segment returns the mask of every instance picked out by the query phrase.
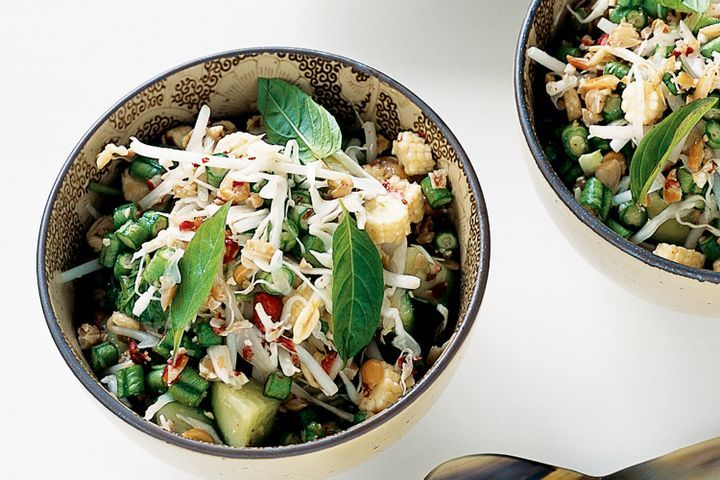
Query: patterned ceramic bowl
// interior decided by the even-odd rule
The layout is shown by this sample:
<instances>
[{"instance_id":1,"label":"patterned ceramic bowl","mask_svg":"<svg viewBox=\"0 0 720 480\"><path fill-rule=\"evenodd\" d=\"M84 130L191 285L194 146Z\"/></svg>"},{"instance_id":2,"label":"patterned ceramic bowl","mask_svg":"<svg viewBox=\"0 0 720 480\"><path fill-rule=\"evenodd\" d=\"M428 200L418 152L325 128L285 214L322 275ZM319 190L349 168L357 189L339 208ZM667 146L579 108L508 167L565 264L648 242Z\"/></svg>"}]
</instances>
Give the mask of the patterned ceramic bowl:
<instances>
[{"instance_id":1,"label":"patterned ceramic bowl","mask_svg":"<svg viewBox=\"0 0 720 480\"><path fill-rule=\"evenodd\" d=\"M481 302L487 280L489 260L489 235L486 209L481 190L469 160L455 137L437 115L423 102L407 89L380 72L352 60L315 51L281 48L265 48L227 52L185 64L159 76L132 92L109 110L78 143L60 172L45 209L39 236L37 274L42 305L51 334L65 361L90 394L102 404L116 423L136 441L165 460L206 476L216 471L229 475L250 472L265 478L319 478L345 469L366 459L401 436L423 415L445 387L458 363ZM454 217L461 244L462 273L460 309L454 332L443 353L421 380L392 407L364 422L338 434L301 445L247 449L199 443L182 438L146 421L111 396L98 382L81 353L73 324L73 290L68 284L62 286L53 280L56 274L77 264L76 253L92 220L77 206L85 202L94 203L97 199L86 188L90 180L102 180L113 172L99 172L94 165L94 158L107 142L126 144L130 136L148 139L179 123L192 123L202 104L207 103L217 117L236 115L251 109L256 97L256 80L259 76L283 78L310 92L340 120L354 115L354 107L364 119L372 119L388 139L405 129L424 132L440 165L447 169L456 197Z\"/></svg>"},{"instance_id":2,"label":"patterned ceramic bowl","mask_svg":"<svg viewBox=\"0 0 720 480\"><path fill-rule=\"evenodd\" d=\"M533 0L524 22L517 47L515 63L515 96L522 130L534 162L529 162L532 177L544 203L555 222L568 236L572 244L599 269L630 291L652 302L685 312L716 317L720 316L720 272L692 268L661 258L617 235L584 209L554 171L543 151L542 144L535 127L537 118L543 113L535 111L535 98L546 94L537 80L542 80L544 73L535 63L528 60L526 53L530 46L545 48L552 39L558 27L568 13L566 7L571 0Z\"/></svg>"}]
</instances>

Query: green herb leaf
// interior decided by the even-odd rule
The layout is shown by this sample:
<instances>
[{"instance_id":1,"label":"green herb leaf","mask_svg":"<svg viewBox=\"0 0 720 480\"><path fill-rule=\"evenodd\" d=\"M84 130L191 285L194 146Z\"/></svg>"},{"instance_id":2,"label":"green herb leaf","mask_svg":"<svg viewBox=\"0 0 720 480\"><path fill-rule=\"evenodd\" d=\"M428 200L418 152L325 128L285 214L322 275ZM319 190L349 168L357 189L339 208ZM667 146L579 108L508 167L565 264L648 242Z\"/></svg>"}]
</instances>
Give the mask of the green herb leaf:
<instances>
[{"instance_id":1,"label":"green herb leaf","mask_svg":"<svg viewBox=\"0 0 720 480\"><path fill-rule=\"evenodd\" d=\"M659 0L659 4L666 7L680 12L691 13L695 12L700 13L704 13L709 8L710 0Z\"/></svg>"},{"instance_id":2,"label":"green herb leaf","mask_svg":"<svg viewBox=\"0 0 720 480\"><path fill-rule=\"evenodd\" d=\"M384 284L382 263L377 249L366 231L358 229L355 221L347 211L332 238L333 281L332 293L333 309L333 336L340 355L345 361L352 357L369 344L380 323Z\"/></svg>"},{"instance_id":3,"label":"green herb leaf","mask_svg":"<svg viewBox=\"0 0 720 480\"><path fill-rule=\"evenodd\" d=\"M284 145L292 138L298 142L300 159L304 162L325 158L340 150L342 138L340 129L334 117L302 90L281 79L271 78L257 78L258 92L257 104L266 128L267 139L271 144Z\"/></svg>"},{"instance_id":4,"label":"green herb leaf","mask_svg":"<svg viewBox=\"0 0 720 480\"><path fill-rule=\"evenodd\" d=\"M643 201L657 175L671 153L690 131L717 102L718 98L707 98L695 101L678 109L653 128L644 136L634 154L630 166L631 189L633 200L639 203Z\"/></svg>"},{"instance_id":5,"label":"green herb leaf","mask_svg":"<svg viewBox=\"0 0 720 480\"><path fill-rule=\"evenodd\" d=\"M215 278L220 267L225 249L225 231L227 214L231 203L226 203L210 218L204 221L189 243L179 263L179 268L181 275L181 282L173 299L170 306L169 317L171 328L174 332L173 347L176 354L185 330L196 317L199 310L208 298Z\"/></svg>"}]
</instances>

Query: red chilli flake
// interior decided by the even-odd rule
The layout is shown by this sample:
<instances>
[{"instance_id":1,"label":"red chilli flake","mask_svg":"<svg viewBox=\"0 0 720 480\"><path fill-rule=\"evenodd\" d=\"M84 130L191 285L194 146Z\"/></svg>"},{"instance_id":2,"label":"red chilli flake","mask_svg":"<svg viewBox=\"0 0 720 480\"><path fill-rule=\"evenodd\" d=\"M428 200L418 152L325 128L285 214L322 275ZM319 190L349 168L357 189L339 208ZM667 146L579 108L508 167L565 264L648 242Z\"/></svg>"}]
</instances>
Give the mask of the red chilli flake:
<instances>
[{"instance_id":1,"label":"red chilli flake","mask_svg":"<svg viewBox=\"0 0 720 480\"><path fill-rule=\"evenodd\" d=\"M241 355L244 360L250 363L253 357L253 352L251 347L249 346L244 346L242 350Z\"/></svg>"},{"instance_id":2,"label":"red chilli flake","mask_svg":"<svg viewBox=\"0 0 720 480\"><path fill-rule=\"evenodd\" d=\"M136 340L130 340L128 347L128 352L132 361L137 364L143 365L150 361L150 357L148 353L139 349Z\"/></svg>"},{"instance_id":3,"label":"red chilli flake","mask_svg":"<svg viewBox=\"0 0 720 480\"><path fill-rule=\"evenodd\" d=\"M284 347L284 348L292 353L296 352L296 349L294 344L292 340L286 337L282 336L281 336L275 341L278 343ZM292 361L295 363L295 360Z\"/></svg>"},{"instance_id":4,"label":"red chilli flake","mask_svg":"<svg viewBox=\"0 0 720 480\"><path fill-rule=\"evenodd\" d=\"M146 180L146 185L152 190L156 187L154 183L149 179Z\"/></svg>"},{"instance_id":5,"label":"red chilli flake","mask_svg":"<svg viewBox=\"0 0 720 480\"><path fill-rule=\"evenodd\" d=\"M324 357L321 363L321 365L324 371L329 374L331 370L337 356L337 352L333 351L331 351Z\"/></svg>"},{"instance_id":6,"label":"red chilli flake","mask_svg":"<svg viewBox=\"0 0 720 480\"><path fill-rule=\"evenodd\" d=\"M598 41L598 45L600 45L602 46L607 44L609 37L609 35L607 34L603 34L599 37Z\"/></svg>"},{"instance_id":7,"label":"red chilli flake","mask_svg":"<svg viewBox=\"0 0 720 480\"><path fill-rule=\"evenodd\" d=\"M581 41L582 45L586 46L590 46L594 45L594 41L593 40L590 36L586 35L582 37Z\"/></svg>"},{"instance_id":8,"label":"red chilli flake","mask_svg":"<svg viewBox=\"0 0 720 480\"><path fill-rule=\"evenodd\" d=\"M694 51L695 50L691 47L689 45L686 49L686 55L689 55L693 53Z\"/></svg>"},{"instance_id":9,"label":"red chilli flake","mask_svg":"<svg viewBox=\"0 0 720 480\"><path fill-rule=\"evenodd\" d=\"M223 263L226 264L232 261L236 258L239 251L239 245L229 237L226 237L225 242L225 251L223 259Z\"/></svg>"},{"instance_id":10,"label":"red chilli flake","mask_svg":"<svg viewBox=\"0 0 720 480\"><path fill-rule=\"evenodd\" d=\"M283 307L283 303L280 297L268 294L263 292L260 292L255 294L253 301L253 307L259 302L266 313L271 319L274 322L279 321ZM253 308L253 321L262 331L261 325L262 325L255 309Z\"/></svg>"},{"instance_id":11,"label":"red chilli flake","mask_svg":"<svg viewBox=\"0 0 720 480\"><path fill-rule=\"evenodd\" d=\"M203 221L201 218L196 218L195 220L189 221L191 220L184 221L179 224L179 229L182 231L195 231L199 228Z\"/></svg>"},{"instance_id":12,"label":"red chilli flake","mask_svg":"<svg viewBox=\"0 0 720 480\"><path fill-rule=\"evenodd\" d=\"M242 187L247 184L245 183L247 182L237 181L233 181L232 183L232 187L235 188Z\"/></svg>"},{"instance_id":13,"label":"red chilli flake","mask_svg":"<svg viewBox=\"0 0 720 480\"><path fill-rule=\"evenodd\" d=\"M183 353L179 353L175 356L174 361L172 355L168 360L168 361L163 372L163 383L168 386L172 385L178 378L187 364L189 359L188 356Z\"/></svg>"},{"instance_id":14,"label":"red chilli flake","mask_svg":"<svg viewBox=\"0 0 720 480\"><path fill-rule=\"evenodd\" d=\"M203 164L209 162L209 158L207 157L202 158L201 160Z\"/></svg>"}]
</instances>

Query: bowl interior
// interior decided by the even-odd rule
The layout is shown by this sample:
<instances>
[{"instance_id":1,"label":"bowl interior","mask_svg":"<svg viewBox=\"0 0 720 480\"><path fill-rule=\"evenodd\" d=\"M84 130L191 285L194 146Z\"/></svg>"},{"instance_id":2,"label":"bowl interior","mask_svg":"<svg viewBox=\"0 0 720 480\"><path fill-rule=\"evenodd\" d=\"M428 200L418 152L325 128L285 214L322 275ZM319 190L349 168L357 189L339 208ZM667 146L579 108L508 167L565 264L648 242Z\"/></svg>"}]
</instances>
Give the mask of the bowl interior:
<instances>
[{"instance_id":1,"label":"bowl interior","mask_svg":"<svg viewBox=\"0 0 720 480\"><path fill-rule=\"evenodd\" d=\"M370 68L343 58L317 52L289 49L262 49L229 52L187 64L162 75L133 92L107 112L79 143L62 170L48 202L40 234L38 263L39 285L45 313L53 336L65 359L83 384L111 410L133 425L165 440L190 444L146 422L99 387L79 348L73 320L73 290L70 284L60 285L55 279L57 274L87 259L79 258L79 247L84 241L84 233L93 220L88 207L98 201L97 194L87 191L88 182L105 180L118 173L111 168L100 173L94 166L95 158L107 142L126 144L132 135L146 141L177 124L192 123L201 106L208 103L216 119L254 111L257 77L280 77L295 84L310 93L340 120L353 119L356 110L364 120L373 120L385 136L391 140L403 129L424 133L441 167L446 168L457 200L453 214L460 240L462 267L459 314L454 333L443 355L410 393L392 408L351 430L380 421L421 393L433 378L441 373L448 358L452 356L470 328L481 299L487 277L489 237L484 200L469 162L454 136L434 113L410 92L389 78ZM202 446L211 453L249 450ZM306 445L273 448L277 450L299 450ZM346 432L312 443L322 446L325 440L345 436Z\"/></svg>"},{"instance_id":2,"label":"bowl interior","mask_svg":"<svg viewBox=\"0 0 720 480\"><path fill-rule=\"evenodd\" d=\"M568 14L567 6L578 2L570 0L533 0L523 24L517 47L515 62L515 96L522 129L529 148L540 171L558 196L577 218L610 243L650 266L699 281L720 284L720 272L689 267L664 259L619 236L582 207L555 172L543 150L543 139L537 128L537 119L541 118L548 102L543 102L545 94L543 80L547 69L527 59L526 52L529 47L535 46L541 49L547 48L553 39L559 27L566 19Z\"/></svg>"}]
</instances>

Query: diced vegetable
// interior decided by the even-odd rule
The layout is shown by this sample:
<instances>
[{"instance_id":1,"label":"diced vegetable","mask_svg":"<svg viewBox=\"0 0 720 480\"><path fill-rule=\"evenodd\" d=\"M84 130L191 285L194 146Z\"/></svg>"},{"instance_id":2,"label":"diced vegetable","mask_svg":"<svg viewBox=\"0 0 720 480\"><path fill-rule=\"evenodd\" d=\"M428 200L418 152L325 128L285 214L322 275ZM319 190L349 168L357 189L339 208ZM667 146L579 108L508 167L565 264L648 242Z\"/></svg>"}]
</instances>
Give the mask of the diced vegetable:
<instances>
[{"instance_id":1,"label":"diced vegetable","mask_svg":"<svg viewBox=\"0 0 720 480\"><path fill-rule=\"evenodd\" d=\"M115 234L115 235L120 242L132 250L138 250L144 242L148 240L150 236L148 229L136 222L130 221L118 229Z\"/></svg>"},{"instance_id":2,"label":"diced vegetable","mask_svg":"<svg viewBox=\"0 0 720 480\"><path fill-rule=\"evenodd\" d=\"M606 221L612 202L612 192L595 177L591 177L587 182L581 193L580 202L585 208L602 221Z\"/></svg>"},{"instance_id":3,"label":"diced vegetable","mask_svg":"<svg viewBox=\"0 0 720 480\"><path fill-rule=\"evenodd\" d=\"M122 190L94 181L90 181L88 184L88 190L102 195L111 196L122 196Z\"/></svg>"},{"instance_id":4,"label":"diced vegetable","mask_svg":"<svg viewBox=\"0 0 720 480\"><path fill-rule=\"evenodd\" d=\"M441 232L437 232L433 238L433 243L436 249L440 252L448 252L457 250L459 246L457 235L453 232L449 231L445 231Z\"/></svg>"},{"instance_id":5,"label":"diced vegetable","mask_svg":"<svg viewBox=\"0 0 720 480\"><path fill-rule=\"evenodd\" d=\"M198 339L198 345L205 348L212 346L218 345L222 345L222 338L216 333L213 330L209 323L205 322L200 322L195 325L194 329L196 335Z\"/></svg>"},{"instance_id":6,"label":"diced vegetable","mask_svg":"<svg viewBox=\"0 0 720 480\"><path fill-rule=\"evenodd\" d=\"M138 219L137 224L144 228L147 232L149 237L153 237L157 235L158 232L168 227L168 219L163 215L154 211L147 211Z\"/></svg>"},{"instance_id":7,"label":"diced vegetable","mask_svg":"<svg viewBox=\"0 0 720 480\"><path fill-rule=\"evenodd\" d=\"M436 209L443 207L452 202L453 198L452 192L446 188L434 188L431 177L427 175L421 182L421 189L431 208Z\"/></svg>"},{"instance_id":8,"label":"diced vegetable","mask_svg":"<svg viewBox=\"0 0 720 480\"><path fill-rule=\"evenodd\" d=\"M129 221L133 221L137 219L138 213L136 205L133 203L128 203L119 206L114 209L113 216L113 220L114 228L117 229L121 227Z\"/></svg>"},{"instance_id":9,"label":"diced vegetable","mask_svg":"<svg viewBox=\"0 0 720 480\"><path fill-rule=\"evenodd\" d=\"M272 274L268 272L260 271L256 274L256 279L261 280L260 287L266 292L272 295L280 295L287 294L288 290L292 287L295 281L295 277L292 271L284 266ZM274 274L278 281L277 284L273 278Z\"/></svg>"},{"instance_id":10,"label":"diced vegetable","mask_svg":"<svg viewBox=\"0 0 720 480\"><path fill-rule=\"evenodd\" d=\"M107 342L103 342L103 343L96 345L91 348L90 361L92 367L95 372L100 372L116 364L119 357L119 353L117 348L113 343Z\"/></svg>"},{"instance_id":11,"label":"diced vegetable","mask_svg":"<svg viewBox=\"0 0 720 480\"><path fill-rule=\"evenodd\" d=\"M705 255L710 262L713 262L720 259L720 245L718 242L718 237L711 235L706 238L701 240L699 245L701 250Z\"/></svg>"},{"instance_id":12,"label":"diced vegetable","mask_svg":"<svg viewBox=\"0 0 720 480\"><path fill-rule=\"evenodd\" d=\"M163 380L164 365L157 366L152 367L146 376L146 384L147 390L153 393L159 394L163 394L167 391L167 387Z\"/></svg>"},{"instance_id":13,"label":"diced vegetable","mask_svg":"<svg viewBox=\"0 0 720 480\"><path fill-rule=\"evenodd\" d=\"M634 233L620 223L612 219L607 219L607 226L616 233L622 237L627 239Z\"/></svg>"},{"instance_id":14,"label":"diced vegetable","mask_svg":"<svg viewBox=\"0 0 720 480\"><path fill-rule=\"evenodd\" d=\"M120 370L115 373L117 384L117 396L120 398L124 398L141 394L145 392L144 373L142 365L133 365Z\"/></svg>"},{"instance_id":15,"label":"diced vegetable","mask_svg":"<svg viewBox=\"0 0 720 480\"><path fill-rule=\"evenodd\" d=\"M263 390L255 381L251 381L240 389L235 389L223 383L214 382L211 389L211 402L216 421L224 440L228 445L238 447L256 446L260 445L270 432L280 404L279 400L268 397L263 394Z\"/></svg>"},{"instance_id":16,"label":"diced vegetable","mask_svg":"<svg viewBox=\"0 0 720 480\"><path fill-rule=\"evenodd\" d=\"M123 276L130 275L133 270L139 265L139 261L133 261L131 253L123 253L118 256L115 262L114 267L114 277L119 280Z\"/></svg>"},{"instance_id":17,"label":"diced vegetable","mask_svg":"<svg viewBox=\"0 0 720 480\"><path fill-rule=\"evenodd\" d=\"M156 160L136 155L128 170L131 175L140 180L149 180L164 172L163 168Z\"/></svg>"},{"instance_id":18,"label":"diced vegetable","mask_svg":"<svg viewBox=\"0 0 720 480\"><path fill-rule=\"evenodd\" d=\"M288 218L292 220L297 226L299 230L303 232L307 232L309 228L307 221L314 213L314 212L311 206L306 204L298 204L293 207L289 210Z\"/></svg>"},{"instance_id":19,"label":"diced vegetable","mask_svg":"<svg viewBox=\"0 0 720 480\"><path fill-rule=\"evenodd\" d=\"M638 205L631 201L620 205L618 209L621 223L627 227L637 229L643 226L647 221L648 215L645 207Z\"/></svg>"},{"instance_id":20,"label":"diced vegetable","mask_svg":"<svg viewBox=\"0 0 720 480\"><path fill-rule=\"evenodd\" d=\"M264 389L264 396L280 400L285 400L290 396L292 384L292 378L286 376L279 372L273 372L267 377Z\"/></svg>"},{"instance_id":21,"label":"diced vegetable","mask_svg":"<svg viewBox=\"0 0 720 480\"><path fill-rule=\"evenodd\" d=\"M114 267L116 261L123 248L121 241L115 233L109 233L103 240L103 245L101 249L98 261L100 265L110 268Z\"/></svg>"},{"instance_id":22,"label":"diced vegetable","mask_svg":"<svg viewBox=\"0 0 720 480\"><path fill-rule=\"evenodd\" d=\"M624 113L621 108L622 100L620 96L612 95L607 98L604 106L602 111L603 119L608 123L622 119L624 117Z\"/></svg>"},{"instance_id":23,"label":"diced vegetable","mask_svg":"<svg viewBox=\"0 0 720 480\"><path fill-rule=\"evenodd\" d=\"M155 252L151 260L147 264L142 273L144 280L150 284L159 285L160 283L160 277L164 275L170 266L172 257L175 253L175 249L170 247L162 247Z\"/></svg>"},{"instance_id":24,"label":"diced vegetable","mask_svg":"<svg viewBox=\"0 0 720 480\"><path fill-rule=\"evenodd\" d=\"M312 251L323 253L327 250L323 241L318 237L311 235L306 235L302 240L304 251L303 257L307 261L312 265L316 267L324 267L311 252Z\"/></svg>"},{"instance_id":25,"label":"diced vegetable","mask_svg":"<svg viewBox=\"0 0 720 480\"><path fill-rule=\"evenodd\" d=\"M181 403L194 407L198 406L206 395L209 386L209 382L201 377L194 368L186 366L183 370L176 382L169 386L168 392L174 399Z\"/></svg>"},{"instance_id":26,"label":"diced vegetable","mask_svg":"<svg viewBox=\"0 0 720 480\"><path fill-rule=\"evenodd\" d=\"M574 159L578 159L582 155L589 152L589 145L588 141L589 133L586 128L576 123L569 125L563 129L561 136L564 149L569 156Z\"/></svg>"},{"instance_id":27,"label":"diced vegetable","mask_svg":"<svg viewBox=\"0 0 720 480\"><path fill-rule=\"evenodd\" d=\"M201 409L185 405L179 402L171 402L160 408L153 418L154 423L160 424L160 418L164 417L165 421L172 421L172 431L180 435L194 426L187 422L187 419L195 420L203 423L214 430L215 426L214 422Z\"/></svg>"},{"instance_id":28,"label":"diced vegetable","mask_svg":"<svg viewBox=\"0 0 720 480\"><path fill-rule=\"evenodd\" d=\"M415 325L415 319L414 308L411 297L408 291L399 287L390 299L391 306L397 308L399 312L401 320L405 329L411 334L413 333Z\"/></svg>"},{"instance_id":29,"label":"diced vegetable","mask_svg":"<svg viewBox=\"0 0 720 480\"><path fill-rule=\"evenodd\" d=\"M603 74L608 75L613 75L622 80L624 78L629 74L630 68L626 65L618 61L608 61L605 65ZM582 55L575 55L581 57Z\"/></svg>"}]
</instances>

